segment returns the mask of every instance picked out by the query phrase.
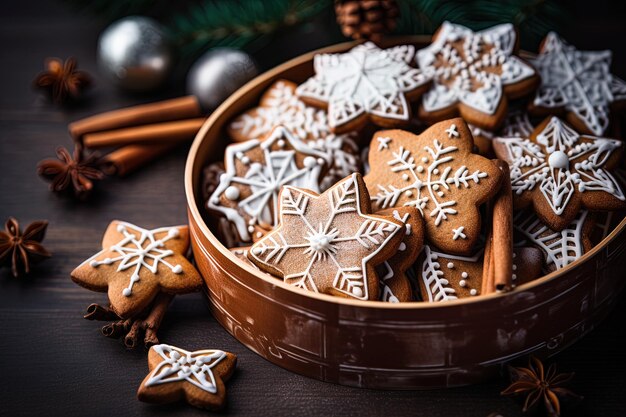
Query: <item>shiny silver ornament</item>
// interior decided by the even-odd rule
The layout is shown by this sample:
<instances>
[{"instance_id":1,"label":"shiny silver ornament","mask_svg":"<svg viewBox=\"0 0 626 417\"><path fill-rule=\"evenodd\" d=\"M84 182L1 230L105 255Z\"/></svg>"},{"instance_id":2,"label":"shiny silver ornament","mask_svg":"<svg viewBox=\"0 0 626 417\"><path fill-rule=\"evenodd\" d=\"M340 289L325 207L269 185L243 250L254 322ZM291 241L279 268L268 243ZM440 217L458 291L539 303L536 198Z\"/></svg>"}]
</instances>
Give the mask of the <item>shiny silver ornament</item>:
<instances>
[{"instance_id":1,"label":"shiny silver ornament","mask_svg":"<svg viewBox=\"0 0 626 417\"><path fill-rule=\"evenodd\" d=\"M101 33L98 43L98 63L100 71L111 79L122 88L135 91L148 91L153 90L162 84L169 75L173 62L173 52L165 31L160 24L151 18L139 16L129 16L112 24Z\"/></svg>"},{"instance_id":2,"label":"shiny silver ornament","mask_svg":"<svg viewBox=\"0 0 626 417\"><path fill-rule=\"evenodd\" d=\"M244 52L229 48L215 48L202 55L191 67L187 76L187 92L196 96L206 110L213 110L241 86L258 74L256 65L250 56Z\"/></svg>"}]
</instances>

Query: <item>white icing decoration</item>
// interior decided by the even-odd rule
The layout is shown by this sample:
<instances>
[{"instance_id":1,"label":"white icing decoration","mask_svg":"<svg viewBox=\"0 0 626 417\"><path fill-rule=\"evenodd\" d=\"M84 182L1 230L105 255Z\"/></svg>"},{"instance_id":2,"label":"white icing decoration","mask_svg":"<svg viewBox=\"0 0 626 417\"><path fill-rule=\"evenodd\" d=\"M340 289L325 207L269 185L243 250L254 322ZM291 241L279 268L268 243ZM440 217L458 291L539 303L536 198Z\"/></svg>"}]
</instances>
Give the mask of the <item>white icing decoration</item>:
<instances>
[{"instance_id":1,"label":"white icing decoration","mask_svg":"<svg viewBox=\"0 0 626 417\"><path fill-rule=\"evenodd\" d=\"M147 386L151 386L173 382L186 381L206 392L213 394L217 394L217 386L213 369L220 362L227 357L226 353L220 350L202 350L191 352L172 346L164 344L161 344L151 347L163 360L154 369L150 374L145 384Z\"/></svg>"},{"instance_id":2,"label":"white icing decoration","mask_svg":"<svg viewBox=\"0 0 626 417\"><path fill-rule=\"evenodd\" d=\"M456 126L455 124L451 124L451 126L444 131L448 134L449 139L450 138L454 137L457 138L459 137L459 133L456 128Z\"/></svg>"},{"instance_id":3,"label":"white icing decoration","mask_svg":"<svg viewBox=\"0 0 626 417\"><path fill-rule=\"evenodd\" d=\"M223 213L235 226L241 239L245 241L250 241L250 234L254 232L254 226L259 225L269 228L275 225L275 215L278 203L278 194L282 186L289 185L310 189L314 191L319 191L319 178L322 168L318 159L323 159L325 155L313 149L293 135L285 127L278 127L273 130L271 135L264 141L252 140L228 146L225 153L225 160L226 172L220 177L220 181L213 194L207 203L208 208ZM219 197L235 184L248 188L250 193L247 197L237 202L238 209L221 204ZM241 175L237 173L235 162L237 155L242 155L260 148L264 154L262 160L252 162L246 172ZM272 150L272 145L279 140L284 140L292 149ZM306 155L304 166L298 166L296 159L297 153Z\"/></svg>"},{"instance_id":4,"label":"white icing decoration","mask_svg":"<svg viewBox=\"0 0 626 417\"><path fill-rule=\"evenodd\" d=\"M331 162L328 171L320 184L320 191L325 190L341 179L359 170L360 160L358 147L354 140L355 135L351 133L347 134L336 135L331 132L325 111L308 106L297 97L293 88L283 82L279 81L267 91L263 105L241 115L231 122L230 127L253 139L259 139L266 135L275 127L280 125L285 127L295 136L312 148L324 154L326 161ZM282 139L276 142L278 147L284 147L287 143Z\"/></svg>"},{"instance_id":5,"label":"white icing decoration","mask_svg":"<svg viewBox=\"0 0 626 417\"><path fill-rule=\"evenodd\" d=\"M552 32L547 35L540 54L530 62L537 68L542 80L533 102L535 106L546 108L563 108L568 112L573 113L594 135L602 135L608 126L610 105L615 101L626 99L626 82L610 74L610 68L612 57L611 51L581 51L563 41L556 33Z\"/></svg>"},{"instance_id":6,"label":"white icing decoration","mask_svg":"<svg viewBox=\"0 0 626 417\"><path fill-rule=\"evenodd\" d=\"M131 296L133 286L140 280L139 273L142 267L154 274L158 273L159 264L163 264L176 274L181 274L183 270L181 265L173 265L163 259L174 254L172 250L162 249L167 241L178 238L179 232L176 227L147 230L126 222L120 222L117 227L117 231L125 236L117 243L109 247L108 250L116 252L120 255L113 258L106 258L102 260L91 259L87 261L90 266L96 268L101 265L109 265L119 261L117 272L123 271L135 266L130 278L129 286L122 290L122 294L127 297ZM159 239L155 239L155 235L166 232L165 236Z\"/></svg>"},{"instance_id":7,"label":"white icing decoration","mask_svg":"<svg viewBox=\"0 0 626 417\"><path fill-rule=\"evenodd\" d=\"M555 214L561 216L575 192L596 191L606 192L621 200L626 199L621 189L611 174L604 170L603 165L615 150L621 147L621 142L616 140L581 135L556 117L552 117L547 125L536 137L536 143L524 138L498 138L494 141L505 146L506 155L499 155L508 161L513 192L519 194L532 190L537 186ZM577 161L574 165L571 161Z\"/></svg>"},{"instance_id":8,"label":"white icing decoration","mask_svg":"<svg viewBox=\"0 0 626 417\"><path fill-rule=\"evenodd\" d=\"M447 264L447 268L449 269L453 269L454 267L454 263L450 262Z\"/></svg>"},{"instance_id":9,"label":"white icing decoration","mask_svg":"<svg viewBox=\"0 0 626 417\"><path fill-rule=\"evenodd\" d=\"M582 229L589 212L586 210L580 210L573 222L560 232L556 232L552 230L547 226L530 210L517 212L514 218L513 223L515 230L521 234L529 242L516 242L516 246L523 245L529 243L534 245L540 248L544 254L547 266L554 265L558 270L570 264L582 256L584 252Z\"/></svg>"},{"instance_id":10,"label":"white icing decoration","mask_svg":"<svg viewBox=\"0 0 626 417\"><path fill-rule=\"evenodd\" d=\"M232 201L234 201L238 199L240 195L239 190L237 187L233 186L229 186L224 192L224 196L228 199Z\"/></svg>"},{"instance_id":11,"label":"white icing decoration","mask_svg":"<svg viewBox=\"0 0 626 417\"><path fill-rule=\"evenodd\" d=\"M460 102L476 110L490 115L494 114L502 98L504 86L514 84L535 75L534 69L512 54L516 40L516 34L513 25L509 24L498 25L479 32L474 32L461 25L444 22L438 32L436 39L427 47L417 52L417 62L422 71L433 78L433 86L423 97L423 106L426 111L432 112L448 108ZM462 47L456 46L461 39Z\"/></svg>"},{"instance_id":12,"label":"white icing decoration","mask_svg":"<svg viewBox=\"0 0 626 417\"><path fill-rule=\"evenodd\" d=\"M387 149L389 148L389 144L392 140L391 138L385 137L378 137L377 139L379 143L378 150L379 151L384 150L382 149Z\"/></svg>"},{"instance_id":13,"label":"white icing decoration","mask_svg":"<svg viewBox=\"0 0 626 417\"><path fill-rule=\"evenodd\" d=\"M298 96L314 99L328 104L328 120L331 127L343 126L364 114L369 114L387 119L408 120L410 112L405 94L415 90L427 83L429 79L419 70L408 65L414 55L414 47L407 45L386 49L381 49L371 42L366 42L343 54L318 54L314 59L315 76L310 78L296 89Z\"/></svg>"},{"instance_id":14,"label":"white icing decoration","mask_svg":"<svg viewBox=\"0 0 626 417\"><path fill-rule=\"evenodd\" d=\"M301 238L296 243L286 240L290 235L283 234L282 229L278 229L254 244L251 253L259 262L276 267L288 251L297 251L310 259L304 270L294 269L291 263L283 265L284 281L297 287L313 291L320 292L314 280L314 267L322 262L327 266L332 265L336 270L332 284L335 289L353 298L365 300L369 299L367 269L367 263L383 249L389 241L401 228L396 224L378 217L371 217L361 212L360 194L355 173L341 183L319 196L304 190L288 186L283 189L280 214L282 227L287 223L292 227L304 227ZM357 265L343 265L344 258L336 255L336 244L349 242L351 247L364 253L361 263ZM307 210L315 210L317 200L321 202L327 198L329 205L327 217L319 225L312 225L306 217ZM345 213L350 213L361 222L357 230L346 220Z\"/></svg>"},{"instance_id":15,"label":"white icing decoration","mask_svg":"<svg viewBox=\"0 0 626 417\"><path fill-rule=\"evenodd\" d=\"M439 302L453 300L458 298L455 290L450 283L440 265L439 258L457 260L461 262L467 262L474 263L479 262L482 257L483 252L482 250L472 257L468 257L446 254L436 251L428 245L424 245L424 260L421 267L420 276L426 290L426 294L421 294L428 302ZM464 278L468 277L466 273Z\"/></svg>"}]
</instances>

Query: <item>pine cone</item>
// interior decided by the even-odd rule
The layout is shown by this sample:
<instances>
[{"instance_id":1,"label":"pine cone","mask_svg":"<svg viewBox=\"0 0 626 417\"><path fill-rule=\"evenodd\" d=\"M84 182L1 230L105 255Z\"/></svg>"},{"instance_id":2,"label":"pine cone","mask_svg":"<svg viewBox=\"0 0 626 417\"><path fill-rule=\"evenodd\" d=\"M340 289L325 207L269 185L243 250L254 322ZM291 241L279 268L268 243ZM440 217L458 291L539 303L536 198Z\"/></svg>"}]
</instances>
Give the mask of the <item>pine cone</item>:
<instances>
[{"instance_id":1,"label":"pine cone","mask_svg":"<svg viewBox=\"0 0 626 417\"><path fill-rule=\"evenodd\" d=\"M369 39L374 41L378 41L387 33L394 29L399 12L396 0L335 0L335 9L338 23L344 36L351 37L354 39Z\"/></svg>"}]
</instances>

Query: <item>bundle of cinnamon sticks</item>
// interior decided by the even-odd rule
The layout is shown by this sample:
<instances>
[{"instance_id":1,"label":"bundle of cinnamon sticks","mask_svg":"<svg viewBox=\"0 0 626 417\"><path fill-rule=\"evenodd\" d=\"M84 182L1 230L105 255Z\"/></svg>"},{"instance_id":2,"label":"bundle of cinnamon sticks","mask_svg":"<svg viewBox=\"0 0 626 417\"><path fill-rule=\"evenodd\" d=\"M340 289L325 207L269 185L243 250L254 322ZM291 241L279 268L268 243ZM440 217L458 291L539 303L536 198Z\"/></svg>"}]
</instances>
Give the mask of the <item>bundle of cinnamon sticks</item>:
<instances>
[{"instance_id":1,"label":"bundle of cinnamon sticks","mask_svg":"<svg viewBox=\"0 0 626 417\"><path fill-rule=\"evenodd\" d=\"M191 141L195 136L206 119L202 114L201 108L194 95L178 98L111 111L92 116L72 123L68 127L71 136L86 149L114 149L104 156L104 167L106 174L124 176L165 153L182 143Z\"/></svg>"}]
</instances>

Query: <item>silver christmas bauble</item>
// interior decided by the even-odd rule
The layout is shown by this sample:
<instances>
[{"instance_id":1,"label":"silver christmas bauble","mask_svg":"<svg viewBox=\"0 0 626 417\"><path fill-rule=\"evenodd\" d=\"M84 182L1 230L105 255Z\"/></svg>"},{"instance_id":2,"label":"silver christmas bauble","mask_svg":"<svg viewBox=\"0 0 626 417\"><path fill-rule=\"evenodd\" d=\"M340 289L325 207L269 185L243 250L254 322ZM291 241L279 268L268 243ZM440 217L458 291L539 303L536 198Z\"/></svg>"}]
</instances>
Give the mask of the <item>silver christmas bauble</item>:
<instances>
[{"instance_id":1,"label":"silver christmas bauble","mask_svg":"<svg viewBox=\"0 0 626 417\"><path fill-rule=\"evenodd\" d=\"M139 16L129 16L112 24L101 33L98 43L98 62L100 71L111 79L122 88L135 91L150 91L161 85L169 74L173 63L173 53L165 32L160 24L151 18Z\"/></svg>"},{"instance_id":2,"label":"silver christmas bauble","mask_svg":"<svg viewBox=\"0 0 626 417\"><path fill-rule=\"evenodd\" d=\"M244 52L229 48L215 48L202 55L191 67L187 76L187 92L196 96L206 110L213 110L241 86L257 75L258 71L256 65L250 56Z\"/></svg>"}]
</instances>

